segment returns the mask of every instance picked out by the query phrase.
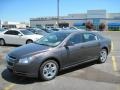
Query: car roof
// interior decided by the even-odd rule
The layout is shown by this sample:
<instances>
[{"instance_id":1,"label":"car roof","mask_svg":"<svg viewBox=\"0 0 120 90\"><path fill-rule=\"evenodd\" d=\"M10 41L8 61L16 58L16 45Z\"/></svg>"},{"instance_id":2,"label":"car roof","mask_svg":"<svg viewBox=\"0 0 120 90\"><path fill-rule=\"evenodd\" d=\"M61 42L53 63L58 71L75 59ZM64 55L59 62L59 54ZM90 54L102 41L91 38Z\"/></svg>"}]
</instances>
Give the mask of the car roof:
<instances>
[{"instance_id":1,"label":"car roof","mask_svg":"<svg viewBox=\"0 0 120 90\"><path fill-rule=\"evenodd\" d=\"M77 30L59 30L61 31L56 31L52 33L59 33L63 34L61 33L65 34L66 33L71 34L84 33L89 33L94 34L98 36L102 36L99 32L93 31L83 31L79 30L81 31Z\"/></svg>"}]
</instances>

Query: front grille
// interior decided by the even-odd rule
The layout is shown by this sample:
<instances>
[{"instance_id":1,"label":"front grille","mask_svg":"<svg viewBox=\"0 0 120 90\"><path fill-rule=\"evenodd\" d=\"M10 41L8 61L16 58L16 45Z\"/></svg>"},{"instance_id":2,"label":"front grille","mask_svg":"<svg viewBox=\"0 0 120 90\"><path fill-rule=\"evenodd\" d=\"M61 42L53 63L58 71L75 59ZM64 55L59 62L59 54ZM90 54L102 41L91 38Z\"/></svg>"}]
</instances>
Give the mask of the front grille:
<instances>
[{"instance_id":1,"label":"front grille","mask_svg":"<svg viewBox=\"0 0 120 90\"><path fill-rule=\"evenodd\" d=\"M15 64L13 63L8 61L8 63L7 61L8 65L13 66Z\"/></svg>"},{"instance_id":2,"label":"front grille","mask_svg":"<svg viewBox=\"0 0 120 90\"><path fill-rule=\"evenodd\" d=\"M7 61L8 65L12 66L19 61L14 57L12 56L7 56Z\"/></svg>"}]
</instances>

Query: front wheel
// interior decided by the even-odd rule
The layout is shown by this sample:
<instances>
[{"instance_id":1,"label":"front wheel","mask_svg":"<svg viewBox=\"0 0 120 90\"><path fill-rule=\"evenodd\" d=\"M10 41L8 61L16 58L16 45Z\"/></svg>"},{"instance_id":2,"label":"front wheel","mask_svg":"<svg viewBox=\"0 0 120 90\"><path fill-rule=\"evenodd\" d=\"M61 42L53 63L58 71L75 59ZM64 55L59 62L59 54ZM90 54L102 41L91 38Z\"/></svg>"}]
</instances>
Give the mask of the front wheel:
<instances>
[{"instance_id":1,"label":"front wheel","mask_svg":"<svg viewBox=\"0 0 120 90\"><path fill-rule=\"evenodd\" d=\"M0 39L0 46L4 46L5 44L5 43L4 39Z\"/></svg>"},{"instance_id":2,"label":"front wheel","mask_svg":"<svg viewBox=\"0 0 120 90\"><path fill-rule=\"evenodd\" d=\"M48 60L44 62L41 66L39 72L40 78L45 81L52 80L54 77L55 79L56 74L57 76L58 71L58 67L59 67L57 62L53 60Z\"/></svg>"},{"instance_id":3,"label":"front wheel","mask_svg":"<svg viewBox=\"0 0 120 90\"><path fill-rule=\"evenodd\" d=\"M99 63L104 63L107 59L107 50L106 49L102 49L100 52L99 60L98 58Z\"/></svg>"}]
</instances>

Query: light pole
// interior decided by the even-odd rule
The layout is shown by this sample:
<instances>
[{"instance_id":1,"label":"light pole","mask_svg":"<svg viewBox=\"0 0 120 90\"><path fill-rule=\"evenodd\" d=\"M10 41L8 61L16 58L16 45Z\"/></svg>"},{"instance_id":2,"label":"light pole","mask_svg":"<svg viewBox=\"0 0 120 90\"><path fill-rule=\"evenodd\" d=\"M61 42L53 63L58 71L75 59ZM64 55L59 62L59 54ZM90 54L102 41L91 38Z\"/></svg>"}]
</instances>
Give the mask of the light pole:
<instances>
[{"instance_id":1,"label":"light pole","mask_svg":"<svg viewBox=\"0 0 120 90\"><path fill-rule=\"evenodd\" d=\"M57 27L59 27L59 0L57 0Z\"/></svg>"}]
</instances>

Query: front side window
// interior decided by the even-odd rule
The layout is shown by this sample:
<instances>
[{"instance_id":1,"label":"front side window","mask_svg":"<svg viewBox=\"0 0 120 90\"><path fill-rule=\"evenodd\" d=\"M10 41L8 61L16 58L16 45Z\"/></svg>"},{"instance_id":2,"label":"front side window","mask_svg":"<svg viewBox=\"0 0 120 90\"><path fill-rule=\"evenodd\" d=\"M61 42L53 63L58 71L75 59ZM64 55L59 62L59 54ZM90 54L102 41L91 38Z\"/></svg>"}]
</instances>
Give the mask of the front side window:
<instances>
[{"instance_id":1,"label":"front side window","mask_svg":"<svg viewBox=\"0 0 120 90\"><path fill-rule=\"evenodd\" d=\"M82 37L82 35L81 34L77 34L73 36L72 36L68 42L72 44L78 44L83 42Z\"/></svg>"},{"instance_id":2,"label":"front side window","mask_svg":"<svg viewBox=\"0 0 120 90\"><path fill-rule=\"evenodd\" d=\"M97 36L93 34L87 33L85 33L83 34L84 42L93 41L97 40Z\"/></svg>"},{"instance_id":3,"label":"front side window","mask_svg":"<svg viewBox=\"0 0 120 90\"><path fill-rule=\"evenodd\" d=\"M20 32L12 30L10 31L5 32L5 34L12 35L16 35L20 34Z\"/></svg>"}]
</instances>

